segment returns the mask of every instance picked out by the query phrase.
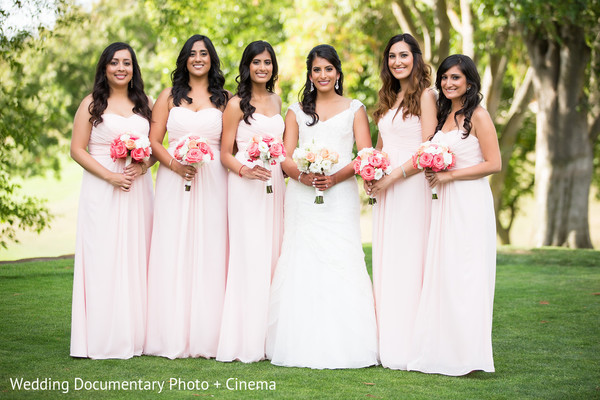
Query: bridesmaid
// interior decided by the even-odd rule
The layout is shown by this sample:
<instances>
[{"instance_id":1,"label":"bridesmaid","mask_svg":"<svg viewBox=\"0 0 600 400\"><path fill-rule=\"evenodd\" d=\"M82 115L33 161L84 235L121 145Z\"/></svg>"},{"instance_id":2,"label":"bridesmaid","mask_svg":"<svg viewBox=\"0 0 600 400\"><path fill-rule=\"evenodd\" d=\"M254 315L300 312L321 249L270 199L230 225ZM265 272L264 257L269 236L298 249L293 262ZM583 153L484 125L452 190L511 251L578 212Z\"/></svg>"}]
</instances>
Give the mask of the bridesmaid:
<instances>
[{"instance_id":1,"label":"bridesmaid","mask_svg":"<svg viewBox=\"0 0 600 400\"><path fill-rule=\"evenodd\" d=\"M134 51L128 44L118 42L110 45L104 50L97 64L93 92L84 98L75 114L71 145L71 157L84 168L80 197L74 269L71 339L71 356L98 359L116 358L125 359L141 354L144 342L146 318L146 271L152 225L153 192L151 174L145 174L153 160L141 163L135 162L126 167L124 159L111 160L110 143L124 133L134 133L142 137L148 137L151 118L151 100L146 96L139 66Z\"/></svg>"},{"instance_id":2,"label":"bridesmaid","mask_svg":"<svg viewBox=\"0 0 600 400\"><path fill-rule=\"evenodd\" d=\"M420 295L430 216L431 196L424 174L418 174L419 170L413 167L411 157L422 143L434 134L436 122L436 100L434 92L428 89L431 85L431 68L424 61L417 41L408 33L391 37L384 51L380 76L383 84L379 92L379 103L374 115L379 127L379 133L376 147L389 155L393 170L391 174L372 184L367 183L366 192L378 198L377 204L373 209L373 276L378 322L380 361L384 367L405 370L412 345L411 336Z\"/></svg>"},{"instance_id":3,"label":"bridesmaid","mask_svg":"<svg viewBox=\"0 0 600 400\"><path fill-rule=\"evenodd\" d=\"M488 113L481 105L480 78L475 65L469 57L462 55L452 55L443 61L437 72L436 85L439 92L437 133L431 141L448 146L456 158L456 164L450 171L425 173L431 187L438 187L439 200L433 200L431 222L421 298L415 323L413 355L407 369L455 376L464 375L475 370L494 372L491 335L496 262L496 235L493 200L486 176L501 171L501 159L495 127Z\"/></svg>"},{"instance_id":4,"label":"bridesmaid","mask_svg":"<svg viewBox=\"0 0 600 400\"><path fill-rule=\"evenodd\" d=\"M153 233L148 273L148 313L147 334L144 353L172 358L193 357L216 357L225 287L227 254L227 172L219 160L222 114L228 99L228 93L223 87L225 80L220 68L220 60L210 39L201 35L194 35L187 40L180 52L172 76L173 86L162 91L154 107L150 135L153 152L161 164L157 175ZM179 140L190 133L206 138L217 159L199 168L183 164L173 158L173 152ZM168 130L169 149L164 149L162 142ZM185 181L191 182L190 191L183 190Z\"/></svg>"},{"instance_id":5,"label":"bridesmaid","mask_svg":"<svg viewBox=\"0 0 600 400\"><path fill-rule=\"evenodd\" d=\"M278 70L275 54L270 44L264 41L256 41L249 44L244 51L239 69L237 94L229 101L223 116L223 129L221 153L221 161L230 170L228 186L228 210L230 251L226 292L217 358L220 362L238 360L248 363L265 359L265 342L270 284L274 268L279 256L283 231L283 203L285 186L280 165L271 166L270 171L257 164L253 165L245 154L247 146L254 135L265 134L281 138L284 130L284 122L281 116L281 99L273 92ZM266 181L271 177L273 193L266 193Z\"/></svg>"}]
</instances>

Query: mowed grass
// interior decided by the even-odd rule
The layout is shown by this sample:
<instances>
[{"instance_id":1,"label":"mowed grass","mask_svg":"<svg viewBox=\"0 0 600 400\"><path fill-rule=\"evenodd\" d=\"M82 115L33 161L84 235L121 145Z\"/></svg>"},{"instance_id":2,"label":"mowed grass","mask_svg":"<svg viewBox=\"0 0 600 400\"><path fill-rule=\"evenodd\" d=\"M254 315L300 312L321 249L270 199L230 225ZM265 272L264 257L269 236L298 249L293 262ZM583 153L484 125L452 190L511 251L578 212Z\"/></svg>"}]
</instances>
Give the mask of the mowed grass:
<instances>
[{"instance_id":1,"label":"mowed grass","mask_svg":"<svg viewBox=\"0 0 600 400\"><path fill-rule=\"evenodd\" d=\"M226 399L246 398L309 399L600 399L600 251L556 249L522 250L501 248L498 255L493 337L496 372L491 374L480 372L457 378L413 372L393 371L379 367L351 370L317 370L276 367L265 361L253 364L225 363L202 359L171 360L146 356L125 360L98 360L74 359L69 356L70 319L73 261L69 259L43 262L0 264L0 398L56 398L66 396L59 390L36 391L12 390L11 378L69 383L69 398L171 398L176 399L212 397ZM86 381L159 381L164 383L162 394L156 390L74 390L77 378ZM224 385L230 377L230 387L252 381L275 382L275 390L229 390ZM177 382L204 381L210 386L207 390L168 386L172 377ZM365 251L370 266L371 250L367 244ZM215 387L214 382L220 382L223 386Z\"/></svg>"}]
</instances>

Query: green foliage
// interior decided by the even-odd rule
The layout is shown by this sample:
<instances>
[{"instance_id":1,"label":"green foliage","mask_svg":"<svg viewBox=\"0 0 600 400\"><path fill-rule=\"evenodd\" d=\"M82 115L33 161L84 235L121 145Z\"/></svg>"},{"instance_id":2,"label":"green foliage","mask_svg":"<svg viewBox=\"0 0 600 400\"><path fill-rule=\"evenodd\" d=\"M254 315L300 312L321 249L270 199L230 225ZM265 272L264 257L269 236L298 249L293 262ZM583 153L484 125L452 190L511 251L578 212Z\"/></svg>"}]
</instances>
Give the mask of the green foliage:
<instances>
[{"instance_id":1,"label":"green foliage","mask_svg":"<svg viewBox=\"0 0 600 400\"><path fill-rule=\"evenodd\" d=\"M3 10L0 14L0 87L0 246L6 248L9 242L16 241L16 230L21 229L31 229L38 232L48 226L51 217L43 202L27 193L22 193L15 178L24 178L44 174L48 171L59 171L59 163L55 153L59 145L60 135L51 129L55 120L52 110L48 110L43 84L32 77L28 77L29 70L37 64L25 54L38 54L42 41L39 36L33 36L31 32L22 31L18 33L4 27L8 13ZM15 1L13 5L18 9L23 4ZM59 2L57 6L60 14L63 3ZM40 36L46 33L41 27L38 32ZM43 5L37 5L40 10Z\"/></svg>"},{"instance_id":2,"label":"green foliage","mask_svg":"<svg viewBox=\"0 0 600 400\"><path fill-rule=\"evenodd\" d=\"M505 227L510 227L520 209L519 208L519 203L522 197L533 194L534 182L535 160L535 141L536 137L535 126L535 117L530 111L528 116L524 122L518 134L516 142L512 150L512 154L508 165L502 166L508 170L504 182L504 188L502 192L502 204L503 206L499 212L499 218L503 222Z\"/></svg>"}]
</instances>

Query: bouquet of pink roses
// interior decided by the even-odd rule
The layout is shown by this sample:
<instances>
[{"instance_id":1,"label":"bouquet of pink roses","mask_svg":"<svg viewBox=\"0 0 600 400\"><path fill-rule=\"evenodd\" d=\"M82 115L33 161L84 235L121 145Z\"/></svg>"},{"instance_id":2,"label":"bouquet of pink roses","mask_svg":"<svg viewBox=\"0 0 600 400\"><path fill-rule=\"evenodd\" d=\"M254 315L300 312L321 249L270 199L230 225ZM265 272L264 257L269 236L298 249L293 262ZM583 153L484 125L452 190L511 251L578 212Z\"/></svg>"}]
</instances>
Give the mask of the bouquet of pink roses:
<instances>
[{"instance_id":1,"label":"bouquet of pink roses","mask_svg":"<svg viewBox=\"0 0 600 400\"><path fill-rule=\"evenodd\" d=\"M282 162L286 159L286 151L280 138L275 138L269 135L255 135L245 151L249 162L254 162L258 160L262 161L265 168L270 170L270 165L275 165L277 161ZM266 183L266 193L273 193L271 178Z\"/></svg>"},{"instance_id":2,"label":"bouquet of pink roses","mask_svg":"<svg viewBox=\"0 0 600 400\"><path fill-rule=\"evenodd\" d=\"M132 159L138 162L141 162L148 159L151 154L151 149L149 139L146 137L140 137L132 133L127 132L114 139L111 143L110 150L110 155L114 162L115 160L122 158L126 159L125 167L131 164Z\"/></svg>"},{"instance_id":3,"label":"bouquet of pink roses","mask_svg":"<svg viewBox=\"0 0 600 400\"><path fill-rule=\"evenodd\" d=\"M192 134L188 134L179 140L177 144L173 155L176 160L183 163L184 162L197 168L214 159L214 154L206 139L202 137ZM191 187L191 181L185 181L185 191L190 191Z\"/></svg>"},{"instance_id":4,"label":"bouquet of pink roses","mask_svg":"<svg viewBox=\"0 0 600 400\"><path fill-rule=\"evenodd\" d=\"M364 148L358 152L358 154L353 163L355 174L359 175L366 181L380 180L384 176L389 174L392 170L388 156L386 153L370 147L371 148ZM377 203L376 199L372 197L369 197L369 204L372 205Z\"/></svg>"},{"instance_id":5,"label":"bouquet of pink roses","mask_svg":"<svg viewBox=\"0 0 600 400\"><path fill-rule=\"evenodd\" d=\"M444 171L455 165L455 155L445 146L428 141L423 143L412 157L413 165L414 167L422 170L428 168L435 172ZM435 187L432 190L432 199L438 199L437 191Z\"/></svg>"},{"instance_id":6,"label":"bouquet of pink roses","mask_svg":"<svg viewBox=\"0 0 600 400\"><path fill-rule=\"evenodd\" d=\"M300 147L296 148L292 156L293 160L297 165L299 170L304 173L325 174L331 170L334 164L338 163L339 157L338 153L327 149L327 148L318 146L313 143ZM317 204L324 204L323 193L320 189L315 188L316 196L314 203Z\"/></svg>"}]
</instances>

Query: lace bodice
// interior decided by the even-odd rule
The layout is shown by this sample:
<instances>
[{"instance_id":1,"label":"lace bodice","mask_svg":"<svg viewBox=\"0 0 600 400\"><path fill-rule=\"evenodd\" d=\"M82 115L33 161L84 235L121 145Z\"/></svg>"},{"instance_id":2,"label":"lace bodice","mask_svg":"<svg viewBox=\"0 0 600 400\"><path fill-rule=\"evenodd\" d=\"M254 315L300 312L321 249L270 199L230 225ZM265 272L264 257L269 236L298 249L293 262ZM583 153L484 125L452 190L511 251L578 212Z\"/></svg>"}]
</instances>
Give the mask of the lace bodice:
<instances>
[{"instance_id":1,"label":"lace bodice","mask_svg":"<svg viewBox=\"0 0 600 400\"><path fill-rule=\"evenodd\" d=\"M353 127L355 112L364 106L359 100L352 100L349 107L345 110L324 121L320 120L313 127L306 124L311 121L311 117L306 114L302 111L300 103L295 103L288 108L295 113L299 129L299 145L302 146L312 142L338 152L340 157L338 163L334 167L333 172L344 167L352 160L352 149L355 141Z\"/></svg>"}]
</instances>

